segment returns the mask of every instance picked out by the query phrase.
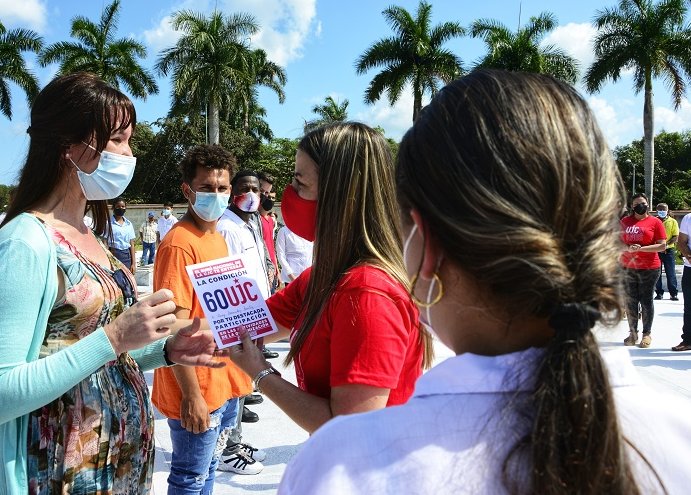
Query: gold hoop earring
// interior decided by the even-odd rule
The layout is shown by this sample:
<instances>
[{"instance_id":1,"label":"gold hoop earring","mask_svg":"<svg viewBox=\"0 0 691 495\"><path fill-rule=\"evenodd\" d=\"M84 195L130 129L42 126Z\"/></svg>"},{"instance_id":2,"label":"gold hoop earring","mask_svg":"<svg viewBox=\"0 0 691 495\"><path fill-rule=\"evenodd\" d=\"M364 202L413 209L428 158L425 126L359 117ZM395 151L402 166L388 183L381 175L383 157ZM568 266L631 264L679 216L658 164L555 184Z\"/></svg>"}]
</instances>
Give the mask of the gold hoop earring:
<instances>
[{"instance_id":1,"label":"gold hoop earring","mask_svg":"<svg viewBox=\"0 0 691 495\"><path fill-rule=\"evenodd\" d=\"M416 297L415 293L415 286L418 279L418 274L415 274L411 282L411 297L415 303L419 306L424 308L428 308L433 306L440 302L444 294L443 284L440 278L436 272L433 273L433 281L440 287L437 294L432 301L426 302L421 301Z\"/></svg>"}]
</instances>

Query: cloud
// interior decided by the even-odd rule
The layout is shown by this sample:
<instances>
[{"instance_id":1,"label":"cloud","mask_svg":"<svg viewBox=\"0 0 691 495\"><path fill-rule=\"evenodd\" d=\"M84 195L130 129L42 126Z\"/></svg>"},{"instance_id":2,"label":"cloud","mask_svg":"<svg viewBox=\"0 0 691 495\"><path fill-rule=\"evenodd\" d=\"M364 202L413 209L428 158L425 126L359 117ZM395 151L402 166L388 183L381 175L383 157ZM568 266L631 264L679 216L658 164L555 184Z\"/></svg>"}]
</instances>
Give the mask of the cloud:
<instances>
[{"instance_id":1,"label":"cloud","mask_svg":"<svg viewBox=\"0 0 691 495\"><path fill-rule=\"evenodd\" d=\"M691 104L688 99L683 99L680 108L676 111L672 108L658 106L654 109L655 119L655 135L661 131L674 132L679 132L688 130L691 122Z\"/></svg>"},{"instance_id":2,"label":"cloud","mask_svg":"<svg viewBox=\"0 0 691 495\"><path fill-rule=\"evenodd\" d=\"M260 0L252 2L241 0L225 0L218 3L218 9L226 14L241 12L253 15L260 26L260 30L252 39L252 45L266 50L269 59L284 67L292 61L302 57L304 45L311 35L318 36L321 30L321 24L316 19L316 0ZM185 9L209 14L217 5L205 0L185 0L172 7L156 25L142 34L152 53L173 45L181 35L170 27L170 19L173 12Z\"/></svg>"},{"instance_id":3,"label":"cloud","mask_svg":"<svg viewBox=\"0 0 691 495\"><path fill-rule=\"evenodd\" d=\"M143 36L148 48L149 53L156 53L166 48L173 47L182 33L173 29L170 23L171 19L171 15L165 15L160 21L158 25L149 30L144 31Z\"/></svg>"},{"instance_id":4,"label":"cloud","mask_svg":"<svg viewBox=\"0 0 691 495\"><path fill-rule=\"evenodd\" d=\"M550 44L562 49L570 55L578 60L582 73L591 65L594 60L594 54L592 48L592 41L596 33L596 29L589 23L570 23L562 26L559 26L546 36L542 44Z\"/></svg>"},{"instance_id":5,"label":"cloud","mask_svg":"<svg viewBox=\"0 0 691 495\"><path fill-rule=\"evenodd\" d=\"M630 102L625 100L619 101L615 101L614 104L603 98L591 96L587 100L610 147L613 148L617 146L628 144L633 140L641 138L643 126L641 116Z\"/></svg>"},{"instance_id":6,"label":"cloud","mask_svg":"<svg viewBox=\"0 0 691 495\"><path fill-rule=\"evenodd\" d=\"M47 16L46 6L43 1L39 0L0 0L0 18L6 27L19 27L30 28L42 34L46 24Z\"/></svg>"},{"instance_id":7,"label":"cloud","mask_svg":"<svg viewBox=\"0 0 691 495\"><path fill-rule=\"evenodd\" d=\"M356 114L354 120L360 121L373 127L379 126L383 128L387 137L394 139L398 141L412 125L413 99L412 89L408 85L402 92L397 102L393 107L389 106L388 95L384 94L382 98L373 105ZM427 96L423 101L423 106L429 103L429 99Z\"/></svg>"}]
</instances>

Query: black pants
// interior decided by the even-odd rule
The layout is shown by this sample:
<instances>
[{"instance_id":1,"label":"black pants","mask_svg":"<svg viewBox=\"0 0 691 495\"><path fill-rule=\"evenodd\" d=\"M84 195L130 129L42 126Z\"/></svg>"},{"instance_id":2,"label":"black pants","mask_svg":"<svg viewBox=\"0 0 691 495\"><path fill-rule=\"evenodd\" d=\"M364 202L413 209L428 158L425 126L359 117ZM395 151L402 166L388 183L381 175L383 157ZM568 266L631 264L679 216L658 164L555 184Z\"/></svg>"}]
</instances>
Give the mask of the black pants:
<instances>
[{"instance_id":1,"label":"black pants","mask_svg":"<svg viewBox=\"0 0 691 495\"><path fill-rule=\"evenodd\" d=\"M691 344L691 268L684 265L681 285L682 286L684 309L683 318L682 339L684 343Z\"/></svg>"},{"instance_id":2,"label":"black pants","mask_svg":"<svg viewBox=\"0 0 691 495\"><path fill-rule=\"evenodd\" d=\"M631 332L637 332L639 309L640 304L643 324L643 335L650 334L654 315L653 295L656 282L659 276L659 269L647 270L627 269L625 271L626 276L625 281L627 320L629 324L629 328Z\"/></svg>"}]
</instances>

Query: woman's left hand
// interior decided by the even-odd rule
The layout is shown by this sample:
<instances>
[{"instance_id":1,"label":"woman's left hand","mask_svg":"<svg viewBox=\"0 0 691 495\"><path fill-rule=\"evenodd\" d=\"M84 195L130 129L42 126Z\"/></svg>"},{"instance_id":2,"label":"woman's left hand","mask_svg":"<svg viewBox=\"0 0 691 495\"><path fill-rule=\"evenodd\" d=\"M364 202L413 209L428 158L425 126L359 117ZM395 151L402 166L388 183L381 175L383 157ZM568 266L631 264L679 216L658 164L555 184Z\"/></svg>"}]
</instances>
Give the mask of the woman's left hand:
<instances>
[{"instance_id":1,"label":"woman's left hand","mask_svg":"<svg viewBox=\"0 0 691 495\"><path fill-rule=\"evenodd\" d=\"M261 351L250 337L249 332L242 330L240 332L241 344L224 349L224 355L226 355L240 368L248 375L252 377L256 376L261 371L271 367L271 364L267 362Z\"/></svg>"},{"instance_id":2,"label":"woman's left hand","mask_svg":"<svg viewBox=\"0 0 691 495\"><path fill-rule=\"evenodd\" d=\"M192 324L179 330L176 334L170 337L166 345L167 355L169 359L177 364L192 366L203 366L213 368L219 368L225 366L226 363L214 359L221 354L217 349L215 340L211 330L200 330L200 319L195 317Z\"/></svg>"}]
</instances>

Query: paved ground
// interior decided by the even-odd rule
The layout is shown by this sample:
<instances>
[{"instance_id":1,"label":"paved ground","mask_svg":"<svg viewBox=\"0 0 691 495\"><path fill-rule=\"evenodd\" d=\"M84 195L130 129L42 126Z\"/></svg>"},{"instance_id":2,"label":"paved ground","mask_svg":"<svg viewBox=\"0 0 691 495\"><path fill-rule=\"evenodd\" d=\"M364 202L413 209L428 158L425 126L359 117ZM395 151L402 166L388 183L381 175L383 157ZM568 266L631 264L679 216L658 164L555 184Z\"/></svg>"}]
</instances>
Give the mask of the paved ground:
<instances>
[{"instance_id":1,"label":"paved ground","mask_svg":"<svg viewBox=\"0 0 691 495\"><path fill-rule=\"evenodd\" d=\"M265 399L264 403L250 407L260 416L260 422L243 425L244 440L267 451L264 471L258 475L246 476L227 473L217 473L215 495L248 493L257 494L275 494L285 466L307 438L307 434L292 422L269 400ZM652 333L653 341L650 349L629 348L634 362L644 382L660 390L684 396L691 401L691 352L677 354L669 349L680 341L683 306L681 301L675 302L665 299L654 303L656 313ZM166 493L166 481L171 451L166 420L157 416L156 427L156 464L154 478L154 494L159 495ZM614 329L598 329L597 334L602 344L620 346L628 331L627 321L623 321ZM279 352L280 357L271 361L286 378L294 381L294 371L292 367L285 369L281 363L287 352L287 343L270 344L271 349ZM453 354L440 344L437 348L437 362L445 359Z\"/></svg>"}]
</instances>

